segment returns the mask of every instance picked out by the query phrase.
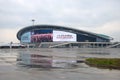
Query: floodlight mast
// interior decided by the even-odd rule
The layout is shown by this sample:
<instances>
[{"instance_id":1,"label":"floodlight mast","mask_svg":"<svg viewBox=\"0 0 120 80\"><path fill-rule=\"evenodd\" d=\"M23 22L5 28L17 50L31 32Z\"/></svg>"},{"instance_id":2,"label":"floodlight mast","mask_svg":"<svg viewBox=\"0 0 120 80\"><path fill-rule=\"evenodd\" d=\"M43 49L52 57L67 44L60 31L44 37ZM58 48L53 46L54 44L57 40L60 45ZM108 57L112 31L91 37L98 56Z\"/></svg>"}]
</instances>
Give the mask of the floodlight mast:
<instances>
[{"instance_id":1,"label":"floodlight mast","mask_svg":"<svg viewBox=\"0 0 120 80\"><path fill-rule=\"evenodd\" d=\"M34 28L34 24L35 20L33 19L32 18L33 26ZM33 39L33 43L34 45L35 43L35 41ZM34 30L33 28L33 32L34 34ZM32 47L34 48L35 46L35 45Z\"/></svg>"},{"instance_id":2,"label":"floodlight mast","mask_svg":"<svg viewBox=\"0 0 120 80\"><path fill-rule=\"evenodd\" d=\"M34 24L35 20L33 19L32 18L33 25L34 27Z\"/></svg>"}]
</instances>

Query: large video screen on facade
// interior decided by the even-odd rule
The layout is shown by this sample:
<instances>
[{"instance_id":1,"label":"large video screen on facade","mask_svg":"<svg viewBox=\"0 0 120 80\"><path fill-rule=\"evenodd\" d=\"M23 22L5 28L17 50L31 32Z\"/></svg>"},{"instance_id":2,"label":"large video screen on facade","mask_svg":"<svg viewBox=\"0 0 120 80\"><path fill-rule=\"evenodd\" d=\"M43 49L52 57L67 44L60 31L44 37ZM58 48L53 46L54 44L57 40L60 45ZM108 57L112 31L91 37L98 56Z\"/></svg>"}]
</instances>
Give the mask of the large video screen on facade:
<instances>
[{"instance_id":1,"label":"large video screen on facade","mask_svg":"<svg viewBox=\"0 0 120 80\"><path fill-rule=\"evenodd\" d=\"M30 43L31 41L31 32L28 32L24 33L21 37L21 42L26 43Z\"/></svg>"},{"instance_id":2,"label":"large video screen on facade","mask_svg":"<svg viewBox=\"0 0 120 80\"><path fill-rule=\"evenodd\" d=\"M26 43L36 43L45 42L49 42L64 41L76 41L76 34L68 32L63 31L51 30L35 30L28 32L24 33L21 37L21 42Z\"/></svg>"},{"instance_id":3,"label":"large video screen on facade","mask_svg":"<svg viewBox=\"0 0 120 80\"><path fill-rule=\"evenodd\" d=\"M56 31L53 31L53 41L76 41L76 34L70 33L71 32L58 31L54 30Z\"/></svg>"},{"instance_id":4,"label":"large video screen on facade","mask_svg":"<svg viewBox=\"0 0 120 80\"><path fill-rule=\"evenodd\" d=\"M40 42L52 42L53 40L53 31L51 30L35 30L31 32L31 41L32 43L37 42L37 43Z\"/></svg>"}]
</instances>

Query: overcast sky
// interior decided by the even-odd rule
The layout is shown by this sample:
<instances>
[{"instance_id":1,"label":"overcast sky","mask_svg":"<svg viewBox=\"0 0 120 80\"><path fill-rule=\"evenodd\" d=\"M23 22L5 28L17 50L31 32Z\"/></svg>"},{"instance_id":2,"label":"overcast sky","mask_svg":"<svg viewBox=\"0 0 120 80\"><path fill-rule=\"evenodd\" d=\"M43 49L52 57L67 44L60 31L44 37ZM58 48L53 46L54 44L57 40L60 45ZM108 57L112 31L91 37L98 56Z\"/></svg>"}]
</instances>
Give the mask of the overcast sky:
<instances>
[{"instance_id":1,"label":"overcast sky","mask_svg":"<svg viewBox=\"0 0 120 80\"><path fill-rule=\"evenodd\" d=\"M120 41L120 0L0 0L0 42L8 42L12 41L14 42L18 42L18 41L16 37L17 32L24 27L31 25L32 25L32 19L35 19L35 24L48 24L64 26L75 28L88 31L91 32L103 34L105 34L114 38L114 41Z\"/></svg>"}]
</instances>

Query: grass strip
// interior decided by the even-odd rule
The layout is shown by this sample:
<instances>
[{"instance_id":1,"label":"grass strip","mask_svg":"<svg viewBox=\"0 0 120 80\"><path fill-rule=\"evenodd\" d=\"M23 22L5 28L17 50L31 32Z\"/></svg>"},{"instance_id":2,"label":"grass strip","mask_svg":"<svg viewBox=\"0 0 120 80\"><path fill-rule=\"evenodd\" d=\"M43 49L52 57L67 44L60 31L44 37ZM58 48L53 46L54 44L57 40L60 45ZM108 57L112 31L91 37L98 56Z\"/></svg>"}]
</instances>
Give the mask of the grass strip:
<instances>
[{"instance_id":1,"label":"grass strip","mask_svg":"<svg viewBox=\"0 0 120 80\"><path fill-rule=\"evenodd\" d=\"M85 63L93 67L103 68L114 69L119 69L120 71L120 58L89 58L87 59L86 59Z\"/></svg>"}]
</instances>

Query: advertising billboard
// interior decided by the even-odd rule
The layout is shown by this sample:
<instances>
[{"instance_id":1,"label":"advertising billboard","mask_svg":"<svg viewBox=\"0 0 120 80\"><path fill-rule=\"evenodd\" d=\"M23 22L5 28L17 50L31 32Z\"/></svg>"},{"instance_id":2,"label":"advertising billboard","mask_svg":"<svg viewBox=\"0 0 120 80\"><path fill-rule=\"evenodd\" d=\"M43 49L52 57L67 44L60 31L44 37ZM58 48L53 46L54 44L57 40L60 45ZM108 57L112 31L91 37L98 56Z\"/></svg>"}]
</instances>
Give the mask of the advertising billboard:
<instances>
[{"instance_id":1,"label":"advertising billboard","mask_svg":"<svg viewBox=\"0 0 120 80\"><path fill-rule=\"evenodd\" d=\"M52 42L53 40L53 30L35 30L30 33L32 33L31 36L31 42L33 43L36 42L34 43L38 42L36 43L41 42Z\"/></svg>"},{"instance_id":2,"label":"advertising billboard","mask_svg":"<svg viewBox=\"0 0 120 80\"><path fill-rule=\"evenodd\" d=\"M76 34L68 32L63 31L51 30L35 30L28 32L24 33L21 37L21 42L26 43L34 43L47 42L62 41L76 41L77 37L76 39Z\"/></svg>"},{"instance_id":3,"label":"advertising billboard","mask_svg":"<svg viewBox=\"0 0 120 80\"><path fill-rule=\"evenodd\" d=\"M24 33L21 37L21 42L26 43L30 43L31 41L31 32L28 32Z\"/></svg>"},{"instance_id":4,"label":"advertising billboard","mask_svg":"<svg viewBox=\"0 0 120 80\"><path fill-rule=\"evenodd\" d=\"M62 31L58 31L54 30L53 33L53 41L76 41L76 34L68 32Z\"/></svg>"}]
</instances>

